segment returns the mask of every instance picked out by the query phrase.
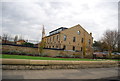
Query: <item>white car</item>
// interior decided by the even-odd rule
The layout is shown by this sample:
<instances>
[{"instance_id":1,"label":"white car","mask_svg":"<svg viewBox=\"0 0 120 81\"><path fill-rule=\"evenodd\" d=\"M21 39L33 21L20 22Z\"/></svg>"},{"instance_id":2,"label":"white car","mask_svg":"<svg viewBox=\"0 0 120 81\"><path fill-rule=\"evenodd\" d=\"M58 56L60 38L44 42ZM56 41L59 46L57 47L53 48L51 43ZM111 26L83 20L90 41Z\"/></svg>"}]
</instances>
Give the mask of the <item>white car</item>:
<instances>
[{"instance_id":1,"label":"white car","mask_svg":"<svg viewBox=\"0 0 120 81\"><path fill-rule=\"evenodd\" d=\"M112 55L120 55L120 53L118 52L113 52Z\"/></svg>"}]
</instances>

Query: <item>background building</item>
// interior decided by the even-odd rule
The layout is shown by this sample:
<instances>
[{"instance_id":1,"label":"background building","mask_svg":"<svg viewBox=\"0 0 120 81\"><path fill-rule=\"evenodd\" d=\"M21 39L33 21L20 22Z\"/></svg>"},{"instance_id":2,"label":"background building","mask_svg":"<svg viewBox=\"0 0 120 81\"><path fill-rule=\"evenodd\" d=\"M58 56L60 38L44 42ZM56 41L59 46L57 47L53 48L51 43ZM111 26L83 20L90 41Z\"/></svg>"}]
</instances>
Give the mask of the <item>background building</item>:
<instances>
[{"instance_id":1,"label":"background building","mask_svg":"<svg viewBox=\"0 0 120 81\"><path fill-rule=\"evenodd\" d=\"M85 29L78 24L79 25L74 26L70 28L68 28L62 27L57 29L50 32L49 33L50 35L49 36L45 36L44 38L45 44L45 48L50 48L61 49L69 51L72 50L70 51L75 51L82 52L84 54L88 54L92 52L92 48L93 40L92 33L88 33Z\"/></svg>"},{"instance_id":2,"label":"background building","mask_svg":"<svg viewBox=\"0 0 120 81\"><path fill-rule=\"evenodd\" d=\"M24 40L19 40L15 42L17 43L15 44L21 45L27 41Z\"/></svg>"}]
</instances>

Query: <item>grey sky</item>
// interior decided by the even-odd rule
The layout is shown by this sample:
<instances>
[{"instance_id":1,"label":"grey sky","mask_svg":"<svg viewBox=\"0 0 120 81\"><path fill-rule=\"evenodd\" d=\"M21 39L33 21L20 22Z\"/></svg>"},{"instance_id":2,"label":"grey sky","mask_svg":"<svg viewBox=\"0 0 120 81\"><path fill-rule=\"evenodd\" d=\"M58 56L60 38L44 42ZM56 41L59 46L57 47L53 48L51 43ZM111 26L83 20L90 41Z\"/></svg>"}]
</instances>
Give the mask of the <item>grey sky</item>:
<instances>
[{"instance_id":1,"label":"grey sky","mask_svg":"<svg viewBox=\"0 0 120 81\"><path fill-rule=\"evenodd\" d=\"M45 27L46 35L48 35L48 32L60 27L66 27L68 28L76 25L79 24L89 32L92 32L93 34L94 40L99 40L103 33L106 29L117 29L118 27L118 1L120 0L23 0L25 1L19 0L14 1L12 0L3 0L2 3L2 17L1 15L2 19L0 22L2 21L2 33L7 33L13 35L21 35L26 39L37 40L37 41L41 39L41 33L42 25L46 26Z\"/></svg>"}]
</instances>

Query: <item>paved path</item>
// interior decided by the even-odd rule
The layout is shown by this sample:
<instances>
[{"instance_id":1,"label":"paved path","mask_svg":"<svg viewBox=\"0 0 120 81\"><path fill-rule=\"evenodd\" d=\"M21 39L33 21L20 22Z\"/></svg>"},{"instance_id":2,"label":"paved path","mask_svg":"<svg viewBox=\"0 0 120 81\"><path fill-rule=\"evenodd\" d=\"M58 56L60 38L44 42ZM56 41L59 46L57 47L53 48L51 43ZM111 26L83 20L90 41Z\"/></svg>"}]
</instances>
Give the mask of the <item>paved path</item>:
<instances>
[{"instance_id":1,"label":"paved path","mask_svg":"<svg viewBox=\"0 0 120 81\"><path fill-rule=\"evenodd\" d=\"M116 67L112 68L97 68L81 69L67 69L51 70L3 70L3 79L98 79L102 78L117 77L118 75L118 68Z\"/></svg>"}]
</instances>

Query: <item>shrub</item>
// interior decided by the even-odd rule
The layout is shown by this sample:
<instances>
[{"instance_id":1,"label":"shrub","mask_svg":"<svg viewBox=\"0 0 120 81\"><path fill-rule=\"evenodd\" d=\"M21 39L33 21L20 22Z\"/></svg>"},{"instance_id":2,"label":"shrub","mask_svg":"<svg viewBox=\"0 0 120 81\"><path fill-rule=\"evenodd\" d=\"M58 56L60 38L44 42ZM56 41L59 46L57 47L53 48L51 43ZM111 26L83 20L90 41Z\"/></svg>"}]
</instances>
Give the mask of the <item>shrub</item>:
<instances>
[{"instance_id":1,"label":"shrub","mask_svg":"<svg viewBox=\"0 0 120 81\"><path fill-rule=\"evenodd\" d=\"M27 53L22 51L2 51L2 54L7 54L20 55L29 55L31 53Z\"/></svg>"},{"instance_id":2,"label":"shrub","mask_svg":"<svg viewBox=\"0 0 120 81\"><path fill-rule=\"evenodd\" d=\"M48 57L48 54L42 54L39 56Z\"/></svg>"},{"instance_id":3,"label":"shrub","mask_svg":"<svg viewBox=\"0 0 120 81\"><path fill-rule=\"evenodd\" d=\"M60 55L56 55L55 57L56 57L60 58L64 56Z\"/></svg>"},{"instance_id":4,"label":"shrub","mask_svg":"<svg viewBox=\"0 0 120 81\"><path fill-rule=\"evenodd\" d=\"M26 42L21 45L26 46L32 47L35 46L33 45L35 44Z\"/></svg>"}]
</instances>

